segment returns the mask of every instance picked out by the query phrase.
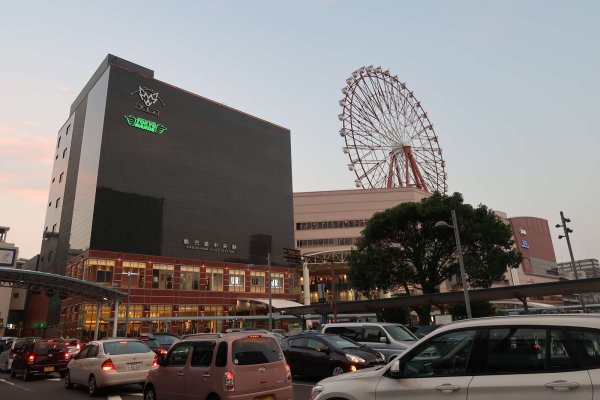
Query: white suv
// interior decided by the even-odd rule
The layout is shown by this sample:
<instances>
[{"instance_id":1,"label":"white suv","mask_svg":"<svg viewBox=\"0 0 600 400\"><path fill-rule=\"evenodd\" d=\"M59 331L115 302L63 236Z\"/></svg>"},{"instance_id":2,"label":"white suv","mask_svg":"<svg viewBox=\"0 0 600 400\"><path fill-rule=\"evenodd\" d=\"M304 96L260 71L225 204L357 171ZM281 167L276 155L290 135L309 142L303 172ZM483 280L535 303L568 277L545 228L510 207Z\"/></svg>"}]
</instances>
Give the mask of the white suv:
<instances>
[{"instance_id":1,"label":"white suv","mask_svg":"<svg viewBox=\"0 0 600 400\"><path fill-rule=\"evenodd\" d=\"M435 331L385 366L366 369L322 380L313 387L311 400L335 399L340 400L436 399L501 400L513 400L517 399L538 400L599 399L597 389L600 385L600 316L587 314L544 315L472 319L448 324Z\"/></svg>"}]
</instances>

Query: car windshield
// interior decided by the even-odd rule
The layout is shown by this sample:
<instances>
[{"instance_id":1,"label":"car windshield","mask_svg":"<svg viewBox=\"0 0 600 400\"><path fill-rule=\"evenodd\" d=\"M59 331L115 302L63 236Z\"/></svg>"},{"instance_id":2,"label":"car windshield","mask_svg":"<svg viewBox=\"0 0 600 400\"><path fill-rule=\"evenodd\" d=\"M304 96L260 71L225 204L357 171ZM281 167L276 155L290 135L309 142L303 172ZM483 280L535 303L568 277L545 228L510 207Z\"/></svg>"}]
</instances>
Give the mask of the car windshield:
<instances>
[{"instance_id":1,"label":"car windshield","mask_svg":"<svg viewBox=\"0 0 600 400\"><path fill-rule=\"evenodd\" d=\"M384 328L393 339L399 341L416 341L419 339L415 335L402 325L391 325L389 326L384 326Z\"/></svg>"},{"instance_id":2,"label":"car windshield","mask_svg":"<svg viewBox=\"0 0 600 400\"><path fill-rule=\"evenodd\" d=\"M53 342L35 342L33 348L33 352L37 354L46 354L53 351L64 351L66 347L64 343L60 342L61 343Z\"/></svg>"},{"instance_id":3,"label":"car windshield","mask_svg":"<svg viewBox=\"0 0 600 400\"><path fill-rule=\"evenodd\" d=\"M155 335L156 339L160 345L170 345L177 341L178 339L177 337L169 335Z\"/></svg>"},{"instance_id":4,"label":"car windshield","mask_svg":"<svg viewBox=\"0 0 600 400\"><path fill-rule=\"evenodd\" d=\"M284 359L276 340L271 337L265 337L258 335L251 335L250 337L239 339L234 341L232 347L233 362L237 365L251 365L275 362Z\"/></svg>"},{"instance_id":5,"label":"car windshield","mask_svg":"<svg viewBox=\"0 0 600 400\"><path fill-rule=\"evenodd\" d=\"M103 344L104 352L108 355L116 355L129 354L146 353L152 351L145 344L139 341L115 341L113 342L108 342Z\"/></svg>"},{"instance_id":6,"label":"car windshield","mask_svg":"<svg viewBox=\"0 0 600 400\"><path fill-rule=\"evenodd\" d=\"M142 339L143 343L147 345L152 350L160 348L160 346L159 342L155 339Z\"/></svg>"},{"instance_id":7,"label":"car windshield","mask_svg":"<svg viewBox=\"0 0 600 400\"><path fill-rule=\"evenodd\" d=\"M339 335L326 335L325 339L331 347L339 349L352 349L359 348L363 347L363 345Z\"/></svg>"}]
</instances>

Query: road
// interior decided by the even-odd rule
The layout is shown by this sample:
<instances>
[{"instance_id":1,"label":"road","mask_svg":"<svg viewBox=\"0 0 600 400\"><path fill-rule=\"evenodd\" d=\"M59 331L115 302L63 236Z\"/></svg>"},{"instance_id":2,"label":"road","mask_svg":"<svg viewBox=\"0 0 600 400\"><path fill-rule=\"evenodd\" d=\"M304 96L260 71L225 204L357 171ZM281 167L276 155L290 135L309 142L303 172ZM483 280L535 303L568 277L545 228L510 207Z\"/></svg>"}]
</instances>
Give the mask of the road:
<instances>
[{"instance_id":1,"label":"road","mask_svg":"<svg viewBox=\"0 0 600 400\"><path fill-rule=\"evenodd\" d=\"M24 382L20 379L10 378L10 374L0 374L0 398L8 400L85 400L90 398L85 387L76 386L71 390L64 389L64 382L57 374L46 377L33 377L31 381ZM143 394L139 385L130 385L128 386L120 387L107 390L100 394L96 399L103 400L142 400ZM308 400L310 396L310 391L315 382L313 381L296 381L293 383L294 391L294 400Z\"/></svg>"}]
</instances>

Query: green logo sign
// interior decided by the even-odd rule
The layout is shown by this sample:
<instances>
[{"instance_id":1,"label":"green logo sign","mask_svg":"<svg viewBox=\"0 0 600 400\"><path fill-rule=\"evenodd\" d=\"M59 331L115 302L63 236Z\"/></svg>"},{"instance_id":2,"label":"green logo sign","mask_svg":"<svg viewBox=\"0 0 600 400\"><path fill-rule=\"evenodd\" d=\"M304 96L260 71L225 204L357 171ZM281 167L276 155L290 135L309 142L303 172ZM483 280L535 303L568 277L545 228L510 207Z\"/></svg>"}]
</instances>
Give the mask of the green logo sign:
<instances>
[{"instance_id":1,"label":"green logo sign","mask_svg":"<svg viewBox=\"0 0 600 400\"><path fill-rule=\"evenodd\" d=\"M162 134L168 129L164 125L142 118L131 115L125 115L124 117L129 125L134 127L154 133L158 134Z\"/></svg>"}]
</instances>

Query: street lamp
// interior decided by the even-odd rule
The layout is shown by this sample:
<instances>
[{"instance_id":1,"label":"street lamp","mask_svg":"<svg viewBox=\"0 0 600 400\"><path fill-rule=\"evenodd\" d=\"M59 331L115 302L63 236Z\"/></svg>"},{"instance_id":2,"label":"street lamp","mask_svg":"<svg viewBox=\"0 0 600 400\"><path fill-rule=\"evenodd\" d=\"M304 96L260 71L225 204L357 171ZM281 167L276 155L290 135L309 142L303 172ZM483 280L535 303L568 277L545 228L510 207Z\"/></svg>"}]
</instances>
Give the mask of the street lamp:
<instances>
[{"instance_id":1,"label":"street lamp","mask_svg":"<svg viewBox=\"0 0 600 400\"><path fill-rule=\"evenodd\" d=\"M130 306L131 286L131 276L136 276L139 274L135 272L127 271L129 272L123 272L122 275L127 275L128 277L128 292L126 309L125 322L125 337L128 337L129 329L128 331L129 315Z\"/></svg>"},{"instance_id":2,"label":"street lamp","mask_svg":"<svg viewBox=\"0 0 600 400\"><path fill-rule=\"evenodd\" d=\"M436 222L435 227L438 228L452 228L454 229L456 245L458 254L461 279L463 284L463 288L464 298L468 320L472 318L471 306L468 291L468 283L466 277L464 266L463 255L460 240L457 221L456 214L455 210L451 210L451 213L453 225L448 224L446 221L440 221Z\"/></svg>"},{"instance_id":3,"label":"street lamp","mask_svg":"<svg viewBox=\"0 0 600 400\"><path fill-rule=\"evenodd\" d=\"M576 280L579 280L579 275L578 275L575 261L571 245L569 234L573 232L573 230L567 227L567 223L570 223L572 221L570 219L565 217L563 211L560 211L561 220L562 224L556 224L556 228L560 228L562 227L564 231L564 235L559 235L558 238L559 239L565 238L567 243L573 270L574 276ZM583 313L587 312L583 294L579 295Z\"/></svg>"}]
</instances>

